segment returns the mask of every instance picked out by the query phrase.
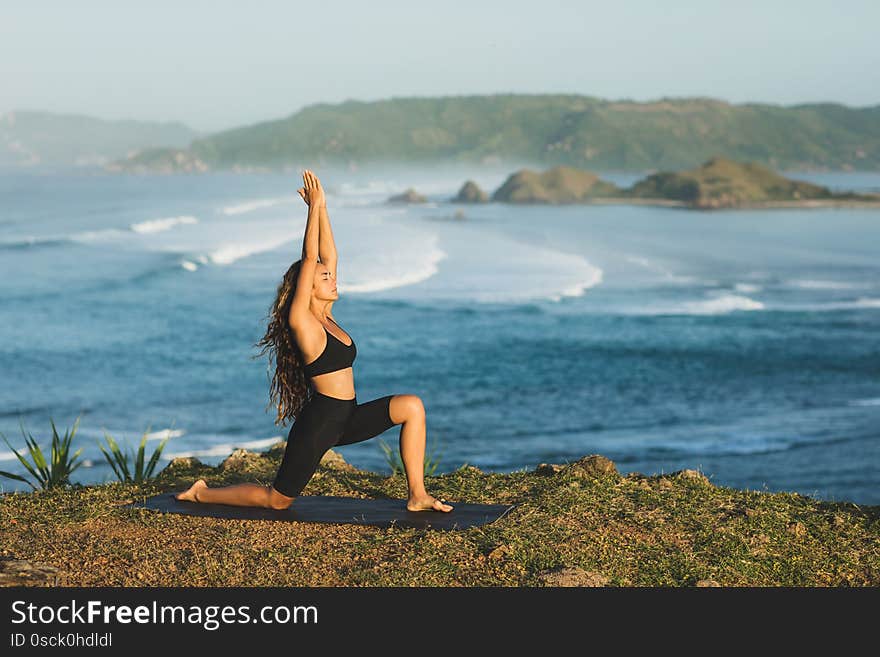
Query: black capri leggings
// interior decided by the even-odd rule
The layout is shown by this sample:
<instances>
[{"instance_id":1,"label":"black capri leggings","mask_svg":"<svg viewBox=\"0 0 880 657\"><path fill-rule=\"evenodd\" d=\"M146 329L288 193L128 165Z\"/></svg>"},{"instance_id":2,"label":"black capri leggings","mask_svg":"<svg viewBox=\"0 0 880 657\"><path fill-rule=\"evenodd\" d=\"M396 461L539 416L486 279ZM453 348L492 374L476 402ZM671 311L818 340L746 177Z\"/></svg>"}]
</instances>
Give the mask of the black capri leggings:
<instances>
[{"instance_id":1,"label":"black capri leggings","mask_svg":"<svg viewBox=\"0 0 880 657\"><path fill-rule=\"evenodd\" d=\"M273 485L277 491L289 497L297 497L315 472L324 453L332 447L365 441L386 431L395 424L390 418L390 401L394 395L388 395L359 405L356 397L349 400L335 398L314 391L312 397L302 408L289 432L285 452Z\"/></svg>"}]
</instances>

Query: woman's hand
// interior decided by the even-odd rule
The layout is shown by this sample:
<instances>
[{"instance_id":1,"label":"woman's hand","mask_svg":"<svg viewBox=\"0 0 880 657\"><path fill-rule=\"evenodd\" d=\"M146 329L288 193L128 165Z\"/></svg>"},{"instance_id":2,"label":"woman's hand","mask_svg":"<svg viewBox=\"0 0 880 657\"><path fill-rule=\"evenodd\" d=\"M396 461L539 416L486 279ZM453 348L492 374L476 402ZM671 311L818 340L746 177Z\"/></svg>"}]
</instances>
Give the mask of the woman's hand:
<instances>
[{"instance_id":1,"label":"woman's hand","mask_svg":"<svg viewBox=\"0 0 880 657\"><path fill-rule=\"evenodd\" d=\"M325 204L325 197L323 188L317 176L310 170L306 169L303 174L304 187L297 190L300 195L308 206L315 204L319 207Z\"/></svg>"}]
</instances>

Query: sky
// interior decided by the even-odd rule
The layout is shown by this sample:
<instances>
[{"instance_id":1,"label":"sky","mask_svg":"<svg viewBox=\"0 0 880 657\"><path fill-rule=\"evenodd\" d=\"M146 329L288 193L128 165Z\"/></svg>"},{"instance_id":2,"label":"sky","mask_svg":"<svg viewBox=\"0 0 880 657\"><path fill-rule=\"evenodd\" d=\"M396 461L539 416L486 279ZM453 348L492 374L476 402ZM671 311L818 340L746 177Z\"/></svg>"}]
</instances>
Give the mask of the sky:
<instances>
[{"instance_id":1,"label":"sky","mask_svg":"<svg viewBox=\"0 0 880 657\"><path fill-rule=\"evenodd\" d=\"M426 1L208 1L0 0L0 111L31 110L84 114L101 118L180 121L199 131L210 132L281 118L314 103L505 93L572 93L614 100L650 101L665 97L710 97L734 103L756 102L782 105L833 101L857 108L880 103L880 1L756 0L624 0L597 2L580 0Z\"/></svg>"}]
</instances>

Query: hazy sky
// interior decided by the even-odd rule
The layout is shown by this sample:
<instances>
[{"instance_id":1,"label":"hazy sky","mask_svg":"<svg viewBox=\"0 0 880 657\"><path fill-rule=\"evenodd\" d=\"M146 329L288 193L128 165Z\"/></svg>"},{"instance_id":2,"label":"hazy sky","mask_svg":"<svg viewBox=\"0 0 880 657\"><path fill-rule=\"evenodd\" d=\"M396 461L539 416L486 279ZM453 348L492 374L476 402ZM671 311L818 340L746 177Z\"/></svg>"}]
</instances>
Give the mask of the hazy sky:
<instances>
[{"instance_id":1,"label":"hazy sky","mask_svg":"<svg viewBox=\"0 0 880 657\"><path fill-rule=\"evenodd\" d=\"M29 109L90 114L96 117L183 121L198 130L210 131L288 116L305 105L321 102L496 93L578 93L610 99L652 100L665 96L708 96L732 102L794 103L832 101L854 106L880 104L880 3L876 1L741 0L561 1L381 1L248 2L198 1L0 0L0 110Z\"/></svg>"}]
</instances>

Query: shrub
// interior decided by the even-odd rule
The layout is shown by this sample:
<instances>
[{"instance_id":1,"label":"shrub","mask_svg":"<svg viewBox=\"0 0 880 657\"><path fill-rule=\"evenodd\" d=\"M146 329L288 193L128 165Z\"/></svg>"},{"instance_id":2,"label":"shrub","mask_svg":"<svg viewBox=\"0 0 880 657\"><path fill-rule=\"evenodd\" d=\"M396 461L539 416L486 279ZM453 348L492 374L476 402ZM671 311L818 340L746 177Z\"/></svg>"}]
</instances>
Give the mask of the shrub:
<instances>
[{"instance_id":1,"label":"shrub","mask_svg":"<svg viewBox=\"0 0 880 657\"><path fill-rule=\"evenodd\" d=\"M33 465L12 447L5 435L0 433L6 443L19 460L35 479L36 484L21 476L0 470L0 476L24 482L31 486L35 491L39 488L48 489L70 485L69 477L83 462L76 462L77 457L81 454L82 448L78 449L74 454L70 456L70 448L71 442L77 430L80 418L77 417L72 430L66 431L64 437L60 437L54 423L50 418L53 433L50 457L48 461L33 436L25 432L23 425L21 427Z\"/></svg>"},{"instance_id":2,"label":"shrub","mask_svg":"<svg viewBox=\"0 0 880 657\"><path fill-rule=\"evenodd\" d=\"M144 466L146 441L150 426L143 434L136 455L130 449L123 451L111 435L104 431L105 438L109 451L99 442L98 445L107 461L120 481L124 483L141 483L153 476L153 472L163 449L170 437L170 433L162 440L154 451L148 463ZM129 461L133 461L134 469L133 473L129 468Z\"/></svg>"}]
</instances>

